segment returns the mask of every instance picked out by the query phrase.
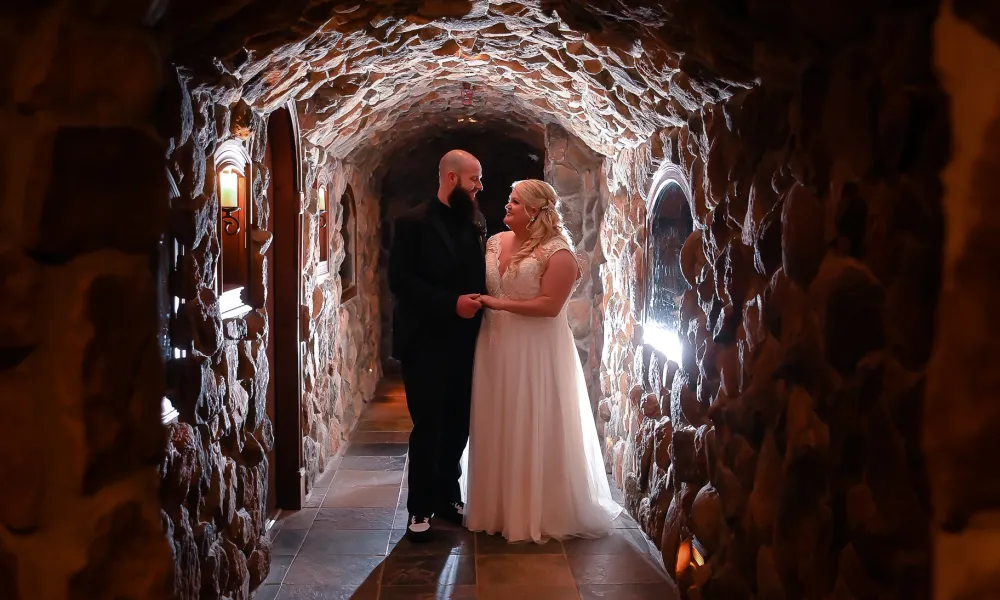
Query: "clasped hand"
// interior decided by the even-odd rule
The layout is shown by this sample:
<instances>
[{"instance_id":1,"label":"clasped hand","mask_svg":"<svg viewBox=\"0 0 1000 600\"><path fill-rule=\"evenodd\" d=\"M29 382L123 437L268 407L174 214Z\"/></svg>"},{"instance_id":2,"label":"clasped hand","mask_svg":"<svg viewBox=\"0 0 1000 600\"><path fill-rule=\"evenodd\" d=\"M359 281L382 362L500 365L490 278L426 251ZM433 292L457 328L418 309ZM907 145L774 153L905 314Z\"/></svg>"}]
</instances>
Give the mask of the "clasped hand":
<instances>
[{"instance_id":1,"label":"clasped hand","mask_svg":"<svg viewBox=\"0 0 1000 600\"><path fill-rule=\"evenodd\" d=\"M492 296L479 294L468 294L459 296L456 307L456 312L460 317L468 319L473 317L483 306L496 310L501 310L500 301Z\"/></svg>"}]
</instances>

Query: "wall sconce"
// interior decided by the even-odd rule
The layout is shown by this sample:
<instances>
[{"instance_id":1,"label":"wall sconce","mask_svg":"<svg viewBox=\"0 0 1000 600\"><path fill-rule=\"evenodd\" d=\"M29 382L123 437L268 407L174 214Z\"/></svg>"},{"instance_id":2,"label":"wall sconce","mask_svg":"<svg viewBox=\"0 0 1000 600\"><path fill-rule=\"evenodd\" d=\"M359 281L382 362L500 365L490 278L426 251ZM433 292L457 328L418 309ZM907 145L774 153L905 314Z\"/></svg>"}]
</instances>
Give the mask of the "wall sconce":
<instances>
[{"instance_id":1,"label":"wall sconce","mask_svg":"<svg viewBox=\"0 0 1000 600\"><path fill-rule=\"evenodd\" d=\"M239 220L233 214L240 211L239 202L239 176L233 168L230 167L223 170L219 175L220 197L220 207L223 214L222 220L224 224L224 230L227 235L234 235L240 233L241 227Z\"/></svg>"},{"instance_id":2,"label":"wall sconce","mask_svg":"<svg viewBox=\"0 0 1000 600\"><path fill-rule=\"evenodd\" d=\"M319 216L319 225L321 228L325 228L327 224L326 219L326 200L325 187L320 187L318 190L317 208Z\"/></svg>"}]
</instances>

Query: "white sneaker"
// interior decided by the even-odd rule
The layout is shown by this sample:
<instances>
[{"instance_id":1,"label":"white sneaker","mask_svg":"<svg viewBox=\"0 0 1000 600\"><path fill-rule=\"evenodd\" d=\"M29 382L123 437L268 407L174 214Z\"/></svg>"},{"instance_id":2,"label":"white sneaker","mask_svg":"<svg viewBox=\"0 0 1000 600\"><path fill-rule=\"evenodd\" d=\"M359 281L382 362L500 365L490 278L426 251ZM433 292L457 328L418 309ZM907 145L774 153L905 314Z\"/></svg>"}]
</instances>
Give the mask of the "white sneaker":
<instances>
[{"instance_id":1,"label":"white sneaker","mask_svg":"<svg viewBox=\"0 0 1000 600\"><path fill-rule=\"evenodd\" d=\"M409 518L407 529L407 536L411 538L415 541L419 541L425 538L430 534L431 528L430 517L423 517L411 514Z\"/></svg>"}]
</instances>

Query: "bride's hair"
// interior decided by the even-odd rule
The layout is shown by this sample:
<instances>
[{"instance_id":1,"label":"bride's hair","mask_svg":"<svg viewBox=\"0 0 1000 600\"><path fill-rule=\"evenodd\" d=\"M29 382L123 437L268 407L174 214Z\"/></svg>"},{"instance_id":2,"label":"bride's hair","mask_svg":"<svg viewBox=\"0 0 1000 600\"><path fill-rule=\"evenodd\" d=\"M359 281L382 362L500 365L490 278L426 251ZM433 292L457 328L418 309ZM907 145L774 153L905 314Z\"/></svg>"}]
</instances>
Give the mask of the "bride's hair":
<instances>
[{"instance_id":1,"label":"bride's hair","mask_svg":"<svg viewBox=\"0 0 1000 600\"><path fill-rule=\"evenodd\" d=\"M516 265L526 257L531 255L539 246L556 237L562 238L572 249L572 242L565 227L559 209L559 199L553 187L544 181L531 179L514 182L512 189L517 192L522 205L538 212L527 227L528 237L511 259L510 265Z\"/></svg>"}]
</instances>

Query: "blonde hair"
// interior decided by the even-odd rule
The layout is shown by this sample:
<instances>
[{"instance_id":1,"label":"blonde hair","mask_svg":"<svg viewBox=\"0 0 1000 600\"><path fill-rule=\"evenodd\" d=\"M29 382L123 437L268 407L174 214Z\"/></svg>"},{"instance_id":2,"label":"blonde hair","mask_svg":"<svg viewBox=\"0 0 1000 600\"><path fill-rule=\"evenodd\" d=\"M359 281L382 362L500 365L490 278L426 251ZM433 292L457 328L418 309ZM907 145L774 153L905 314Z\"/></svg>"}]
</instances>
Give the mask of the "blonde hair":
<instances>
[{"instance_id":1,"label":"blonde hair","mask_svg":"<svg viewBox=\"0 0 1000 600\"><path fill-rule=\"evenodd\" d=\"M527 227L528 237L515 254L511 257L510 266L517 265L520 261L529 256L541 245L556 237L562 238L572 249L572 241L566 230L558 207L559 201L558 197L552 186L541 180L528 179L515 182L511 188L518 193L520 202L525 206L537 211L534 217Z\"/></svg>"}]
</instances>

